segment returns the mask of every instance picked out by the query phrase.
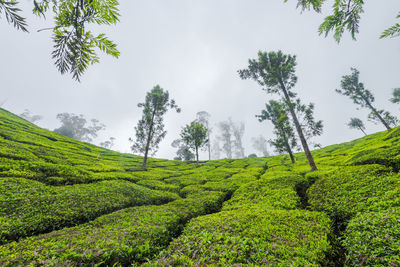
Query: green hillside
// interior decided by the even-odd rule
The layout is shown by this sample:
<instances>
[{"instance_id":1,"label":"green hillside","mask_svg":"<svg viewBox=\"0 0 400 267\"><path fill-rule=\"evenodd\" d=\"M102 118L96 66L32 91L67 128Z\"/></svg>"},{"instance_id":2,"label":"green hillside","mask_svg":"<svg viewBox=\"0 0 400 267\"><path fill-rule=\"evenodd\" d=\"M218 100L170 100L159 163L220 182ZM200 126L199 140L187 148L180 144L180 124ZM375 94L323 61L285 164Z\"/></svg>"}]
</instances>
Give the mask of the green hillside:
<instances>
[{"instance_id":1,"label":"green hillside","mask_svg":"<svg viewBox=\"0 0 400 267\"><path fill-rule=\"evenodd\" d=\"M311 172L303 152L296 154L296 164L292 164L286 155L264 158L228 159L196 163L155 159L149 159L148 170L141 169L141 157L116 152L74 140L36 126L0 108L0 266L42 265L47 266L168 266L240 265L265 266L400 266L400 132L400 128L367 136L350 142L326 147L312 152L319 170Z\"/></svg>"}]
</instances>

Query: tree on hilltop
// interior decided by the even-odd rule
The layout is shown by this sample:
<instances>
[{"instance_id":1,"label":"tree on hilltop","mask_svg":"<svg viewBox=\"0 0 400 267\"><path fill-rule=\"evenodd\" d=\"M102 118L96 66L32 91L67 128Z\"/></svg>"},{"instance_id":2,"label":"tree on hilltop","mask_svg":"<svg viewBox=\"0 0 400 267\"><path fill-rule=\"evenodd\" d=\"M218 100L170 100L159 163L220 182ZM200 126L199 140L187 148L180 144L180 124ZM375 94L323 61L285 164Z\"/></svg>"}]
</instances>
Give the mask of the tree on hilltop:
<instances>
[{"instance_id":1,"label":"tree on hilltop","mask_svg":"<svg viewBox=\"0 0 400 267\"><path fill-rule=\"evenodd\" d=\"M164 91L158 84L151 91L146 94L145 103L138 103L138 107L143 108L143 113L142 117L135 128L136 134L136 139L134 140L130 138L130 141L134 142L131 148L133 152L144 154L143 166L146 170L147 161L149 153L153 156L157 151L160 143L167 133L164 129L164 114L170 109L175 109L178 113L182 110L176 105L175 100L169 98L169 94L168 91Z\"/></svg>"},{"instance_id":2,"label":"tree on hilltop","mask_svg":"<svg viewBox=\"0 0 400 267\"><path fill-rule=\"evenodd\" d=\"M92 142L93 139L97 137L97 133L101 130L105 130L105 125L101 123L96 119L91 119L89 124L82 114L78 115L71 113L57 113L57 118L61 123L63 125L53 131L65 136L81 141Z\"/></svg>"},{"instance_id":3,"label":"tree on hilltop","mask_svg":"<svg viewBox=\"0 0 400 267\"><path fill-rule=\"evenodd\" d=\"M199 149L205 146L207 146L208 142L207 135L208 130L204 125L197 122L198 121L194 121L187 125L182 129L181 134L181 138L185 145L189 148L194 150L196 158L196 161L199 162Z\"/></svg>"},{"instance_id":4,"label":"tree on hilltop","mask_svg":"<svg viewBox=\"0 0 400 267\"><path fill-rule=\"evenodd\" d=\"M336 89L337 93L347 96L354 101L352 102L364 108L370 109L371 111L368 117L374 121L378 121L384 125L389 132L392 129L390 125L396 118L386 111L382 110L377 110L373 103L375 99L373 95L369 90L364 88L364 84L359 81L359 76L360 72L355 68L351 68L351 75L343 75L341 82L341 89Z\"/></svg>"},{"instance_id":5,"label":"tree on hilltop","mask_svg":"<svg viewBox=\"0 0 400 267\"><path fill-rule=\"evenodd\" d=\"M358 118L351 118L348 124L347 124L350 129L357 129L363 132L365 136L366 135L367 135L365 131L365 126L362 120Z\"/></svg>"},{"instance_id":6,"label":"tree on hilltop","mask_svg":"<svg viewBox=\"0 0 400 267\"><path fill-rule=\"evenodd\" d=\"M173 159L178 160L189 161L194 159L195 157L195 156L191 151L189 147L184 143L182 139L177 139L172 142L171 146L178 149L176 153L178 155Z\"/></svg>"},{"instance_id":7,"label":"tree on hilltop","mask_svg":"<svg viewBox=\"0 0 400 267\"><path fill-rule=\"evenodd\" d=\"M282 97L282 101L291 116L292 124L293 122L310 166L312 170L317 170L317 167L312 156L301 124L296 113L296 105L295 101L296 93L292 90L297 82L297 77L295 74L296 60L296 56L288 55L283 54L281 51L275 52L263 52L259 51L258 55L258 59L250 59L249 64L247 69L239 70L238 73L242 79L251 79L256 81L269 94L276 94Z\"/></svg>"},{"instance_id":8,"label":"tree on hilltop","mask_svg":"<svg viewBox=\"0 0 400 267\"><path fill-rule=\"evenodd\" d=\"M100 147L101 146L105 148L110 149L114 146L114 142L116 138L112 137L110 137L109 140L107 140L103 142L100 143Z\"/></svg>"},{"instance_id":9,"label":"tree on hilltop","mask_svg":"<svg viewBox=\"0 0 400 267\"><path fill-rule=\"evenodd\" d=\"M19 115L22 118L32 123L36 123L34 122L41 120L43 117L40 115L36 115L32 114L30 110L26 109L25 108L24 112Z\"/></svg>"}]
</instances>

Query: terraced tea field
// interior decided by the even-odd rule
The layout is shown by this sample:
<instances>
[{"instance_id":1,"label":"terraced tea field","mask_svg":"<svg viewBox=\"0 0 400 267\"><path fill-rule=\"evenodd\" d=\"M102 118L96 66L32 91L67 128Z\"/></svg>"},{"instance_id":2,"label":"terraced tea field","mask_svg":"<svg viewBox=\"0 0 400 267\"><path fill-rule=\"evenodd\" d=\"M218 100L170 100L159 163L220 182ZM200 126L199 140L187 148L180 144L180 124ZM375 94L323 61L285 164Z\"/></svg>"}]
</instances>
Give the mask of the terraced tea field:
<instances>
[{"instance_id":1,"label":"terraced tea field","mask_svg":"<svg viewBox=\"0 0 400 267\"><path fill-rule=\"evenodd\" d=\"M141 169L141 157L119 153L77 141L38 127L0 108L0 266L139 266L265 265L280 266L400 266L400 132L400 128L367 136L357 140L312 151L319 169L310 173L304 154L298 152L295 165L284 155L265 158L228 159L196 163L155 159L149 159L148 170Z\"/></svg>"}]
</instances>

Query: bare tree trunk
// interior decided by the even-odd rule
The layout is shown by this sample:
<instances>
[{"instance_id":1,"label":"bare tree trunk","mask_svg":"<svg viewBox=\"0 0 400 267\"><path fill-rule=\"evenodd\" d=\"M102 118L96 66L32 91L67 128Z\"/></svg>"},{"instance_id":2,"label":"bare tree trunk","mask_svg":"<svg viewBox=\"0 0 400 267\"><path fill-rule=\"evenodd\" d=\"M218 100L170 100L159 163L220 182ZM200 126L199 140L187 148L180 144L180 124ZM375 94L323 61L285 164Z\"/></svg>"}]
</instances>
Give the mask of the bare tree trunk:
<instances>
[{"instance_id":1,"label":"bare tree trunk","mask_svg":"<svg viewBox=\"0 0 400 267\"><path fill-rule=\"evenodd\" d=\"M289 154L291 161L294 165L295 162L295 159L293 153L289 144L288 138L287 137L285 133L283 132L285 131L281 131L281 135L282 134L285 141L285 143L287 151Z\"/></svg>"},{"instance_id":2,"label":"bare tree trunk","mask_svg":"<svg viewBox=\"0 0 400 267\"><path fill-rule=\"evenodd\" d=\"M196 154L196 161L198 164L199 160L198 149L198 147L195 148L196 152L195 150Z\"/></svg>"},{"instance_id":3,"label":"bare tree trunk","mask_svg":"<svg viewBox=\"0 0 400 267\"><path fill-rule=\"evenodd\" d=\"M378 118L381 122L387 129L389 131L393 130L392 129L388 124L381 116L377 111L372 105L373 104L368 103L370 102L366 100L367 105L368 105L373 112Z\"/></svg>"},{"instance_id":4,"label":"bare tree trunk","mask_svg":"<svg viewBox=\"0 0 400 267\"><path fill-rule=\"evenodd\" d=\"M148 154L150 143L151 140L154 122L154 120L156 109L154 108L152 115L152 117L149 131L148 136L146 142L144 158L143 163L142 165L145 170L147 165Z\"/></svg>"},{"instance_id":5,"label":"bare tree trunk","mask_svg":"<svg viewBox=\"0 0 400 267\"><path fill-rule=\"evenodd\" d=\"M358 128L363 132L365 136L367 135L365 131L360 127Z\"/></svg>"},{"instance_id":6,"label":"bare tree trunk","mask_svg":"<svg viewBox=\"0 0 400 267\"><path fill-rule=\"evenodd\" d=\"M317 169L317 167L312 156L305 138L301 127L297 117L294 110L292 102L290 100L288 93L284 84L280 79L280 84L286 100L294 123L298 134L300 139L306 156L312 171L318 170Z\"/></svg>"},{"instance_id":7,"label":"bare tree trunk","mask_svg":"<svg viewBox=\"0 0 400 267\"><path fill-rule=\"evenodd\" d=\"M208 136L208 146L209 160L211 160L211 145L210 134L208 133L207 132Z\"/></svg>"}]
</instances>

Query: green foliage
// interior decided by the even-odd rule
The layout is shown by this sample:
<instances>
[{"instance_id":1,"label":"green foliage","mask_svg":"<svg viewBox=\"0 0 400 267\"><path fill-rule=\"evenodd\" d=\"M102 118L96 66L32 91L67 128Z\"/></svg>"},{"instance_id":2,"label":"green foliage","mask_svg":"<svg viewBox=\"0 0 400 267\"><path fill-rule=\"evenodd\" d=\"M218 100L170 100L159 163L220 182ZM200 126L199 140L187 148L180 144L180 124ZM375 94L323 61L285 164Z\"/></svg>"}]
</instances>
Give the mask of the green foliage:
<instances>
[{"instance_id":1,"label":"green foliage","mask_svg":"<svg viewBox=\"0 0 400 267\"><path fill-rule=\"evenodd\" d=\"M182 128L182 130L180 135L183 142L184 142L185 146L193 150L194 150L196 157L197 162L199 161L198 150L207 145L209 140L207 138L208 134L208 130L204 125L197 122L198 121L194 121Z\"/></svg>"},{"instance_id":2,"label":"green foliage","mask_svg":"<svg viewBox=\"0 0 400 267\"><path fill-rule=\"evenodd\" d=\"M289 98L295 97L295 93L291 91L291 90L297 82L297 77L295 74L296 60L296 56L282 54L282 51L274 52L264 52L258 51L258 59L250 59L248 69L239 70L238 72L241 79L254 79L267 93L272 94L283 93L283 85L288 93Z\"/></svg>"},{"instance_id":3,"label":"green foliage","mask_svg":"<svg viewBox=\"0 0 400 267\"><path fill-rule=\"evenodd\" d=\"M340 218L344 221L347 220L359 212L374 211L378 211L382 209L383 202L391 202L390 206L394 207L400 205L400 195L398 195L400 187L400 180L398 176L390 172L389 168L378 165L367 165L365 166L356 166L342 167L317 180L315 184L308 189L309 202L313 208L319 211L324 211L333 217Z\"/></svg>"},{"instance_id":4,"label":"green foliage","mask_svg":"<svg viewBox=\"0 0 400 267\"><path fill-rule=\"evenodd\" d=\"M22 237L34 235L60 229L67 226L71 226L86 222L104 214L127 207L139 205L160 204L177 199L177 195L158 191L150 190L126 181L105 181L97 183L58 187L45 186L41 183L19 178L2 178L0 181L0 191L3 192L0 196L0 244L12 240L17 240Z\"/></svg>"},{"instance_id":5,"label":"green foliage","mask_svg":"<svg viewBox=\"0 0 400 267\"><path fill-rule=\"evenodd\" d=\"M316 266L324 259L324 255L330 248L327 238L330 222L328 218L321 213L313 212L278 210L271 210L259 208L225 211L215 214L200 217L191 221L181 236L172 242L167 251L163 252L156 261L148 266L187 266L216 265L221 266L244 265Z\"/></svg>"},{"instance_id":6,"label":"green foliage","mask_svg":"<svg viewBox=\"0 0 400 267\"><path fill-rule=\"evenodd\" d=\"M396 266L400 265L400 246L399 242L400 238L400 209L394 209L381 212L375 212L371 213L359 214L353 219L349 223L344 234L343 245L347 249L346 262L347 266Z\"/></svg>"},{"instance_id":7,"label":"green foliage","mask_svg":"<svg viewBox=\"0 0 400 267\"><path fill-rule=\"evenodd\" d=\"M381 39L383 38L392 37L396 37L400 36L400 24L398 23L396 23L396 24L391 27L390 27L383 32L380 37ZM400 11L399 14L395 17L398 19L400 19Z\"/></svg>"},{"instance_id":8,"label":"green foliage","mask_svg":"<svg viewBox=\"0 0 400 267\"><path fill-rule=\"evenodd\" d=\"M258 59L250 59L248 67L249 68L237 71L242 79L251 79L257 82L268 94L277 94L282 97L281 101L291 116L291 121L295 127L310 166L312 171L317 169L312 153L310 152L306 138L312 135L318 135L322 133L322 121L315 122L313 116L313 104L306 106L301 104L299 99L295 99L296 95L292 90L297 82L297 77L295 73L296 61L296 56L286 55L279 50L278 52L258 52ZM279 140L284 138L277 138L278 146L282 146L282 143L290 144L289 140ZM303 115L303 122L300 122L298 116ZM290 136L290 131L285 134ZM292 162L294 162L293 156L291 155ZM283 136L280 132L279 136Z\"/></svg>"},{"instance_id":9,"label":"green foliage","mask_svg":"<svg viewBox=\"0 0 400 267\"><path fill-rule=\"evenodd\" d=\"M333 35L335 40L339 43L345 30L349 31L352 37L355 41L355 35L358 34L359 30L360 15L364 12L363 8L364 0L335 0L333 7L333 14L326 17L324 21L319 28L319 34L325 34L326 37L332 30L334 33Z\"/></svg>"},{"instance_id":10,"label":"green foliage","mask_svg":"<svg viewBox=\"0 0 400 267\"><path fill-rule=\"evenodd\" d=\"M35 3L34 13L39 16L44 15L46 11L51 10L55 13L54 22L53 35L54 49L51 55L55 61L55 65L61 74L71 73L74 79L79 81L81 76L91 64L98 63L99 61L95 48L112 56L118 58L120 54L116 47L116 45L103 34L95 35L89 30L87 30L87 26L91 24L104 25L111 25L119 22L118 4L118 0L111 0L101 1L97 0L91 1L83 0L73 1L69 0L53 1L43 0Z\"/></svg>"},{"instance_id":11,"label":"green foliage","mask_svg":"<svg viewBox=\"0 0 400 267\"><path fill-rule=\"evenodd\" d=\"M364 88L364 84L359 81L359 76L360 72L355 68L351 68L352 74L343 76L341 82L341 89L336 89L336 92L343 95L348 96L352 99L355 104L359 105L364 108L367 108L371 110L371 112L368 117L372 120L381 122L388 130L392 130L391 129L390 125L396 125L398 122L397 118L393 116L388 112L383 110L377 110L372 104L375 100L374 96L369 90Z\"/></svg>"},{"instance_id":12,"label":"green foliage","mask_svg":"<svg viewBox=\"0 0 400 267\"><path fill-rule=\"evenodd\" d=\"M219 265L328 266L337 264L336 259L341 256L337 244L343 245L345 265L396 265L399 261L398 228L400 200L400 150L400 126L389 132L381 132L345 143L326 147L312 152L320 168L310 173L305 153L297 153L295 165L284 155L262 158L228 159L195 163L149 158L147 170L143 170L141 157L119 153L75 140L40 128L0 108L0 243L0 265L92 266L185 265Z\"/></svg>"},{"instance_id":13,"label":"green foliage","mask_svg":"<svg viewBox=\"0 0 400 267\"><path fill-rule=\"evenodd\" d=\"M284 153L288 153L293 160L292 161L294 164L293 150L297 149L297 140L292 126L289 121L287 111L282 103L274 100L270 100L269 103L266 103L266 109L262 111L261 115L256 115L260 122L267 120L271 121L274 126L274 134L276 135L276 139L269 140L270 144L274 147L276 152L280 154Z\"/></svg>"},{"instance_id":14,"label":"green foliage","mask_svg":"<svg viewBox=\"0 0 400 267\"><path fill-rule=\"evenodd\" d=\"M333 32L334 39L339 43L345 30L349 32L354 41L356 38L356 34L358 34L361 15L364 12L363 7L365 0L335 0L331 10L331 14L327 16L319 27L319 34L322 35L328 36L330 32ZM311 9L312 8L317 12L321 12L323 4L327 1L324 0L298 0L297 7L301 7L302 11ZM380 38L393 37L399 37L400 27L399 23L395 25L387 29L381 34ZM400 14L395 18L400 18ZM288 0L284 0L286 3Z\"/></svg>"},{"instance_id":15,"label":"green foliage","mask_svg":"<svg viewBox=\"0 0 400 267\"><path fill-rule=\"evenodd\" d=\"M17 7L18 3L18 2L10 0L11 1L0 0L0 18L4 15L8 23L13 24L14 27L25 32L28 32L27 27L26 19L19 15L19 11L20 13L22 11Z\"/></svg>"},{"instance_id":16,"label":"green foliage","mask_svg":"<svg viewBox=\"0 0 400 267\"><path fill-rule=\"evenodd\" d=\"M133 262L141 263L157 254L161 249L165 248L174 236L179 232L183 223L194 217L214 211L222 203L222 194L217 192L211 192L207 194L197 195L192 198L177 200L161 206L146 206L129 208L100 217L91 222L71 228L66 228L52 233L29 238L21 241L4 245L0 251L0 266L17 264L30 265L90 265L101 264L110 266L114 264L121 265L127 265Z\"/></svg>"},{"instance_id":17,"label":"green foliage","mask_svg":"<svg viewBox=\"0 0 400 267\"><path fill-rule=\"evenodd\" d=\"M52 38L54 43L52 54L56 66L61 74L71 73L74 79L79 81L81 76L91 64L99 62L99 58L96 52L96 48L103 52L112 56L118 58L120 54L116 47L116 45L103 34L96 35L86 28L91 24L104 25L111 25L119 22L118 0L33 0L34 6L33 13L40 17L51 11L54 16L54 27L52 28L53 34ZM8 22L13 24L15 28L28 32L25 19L18 14L22 11L17 6L19 2L0 0L0 16L4 12L6 18Z\"/></svg>"},{"instance_id":18,"label":"green foliage","mask_svg":"<svg viewBox=\"0 0 400 267\"><path fill-rule=\"evenodd\" d=\"M390 114L390 112L382 110L377 110L376 112L372 112L368 115L368 119L376 124L380 123L382 118L389 126L390 126L394 127L398 125L400 121L398 120L396 116Z\"/></svg>"},{"instance_id":19,"label":"green foliage","mask_svg":"<svg viewBox=\"0 0 400 267\"><path fill-rule=\"evenodd\" d=\"M266 173L260 180L243 185L237 190L235 192L232 199L224 203L223 210L232 210L236 209L245 210L250 206L257 204L264 207L268 207L274 209L295 209L300 206L300 199L295 190L295 186L304 178L300 176L287 173L270 174L274 178L269 178L270 173Z\"/></svg>"}]
</instances>

